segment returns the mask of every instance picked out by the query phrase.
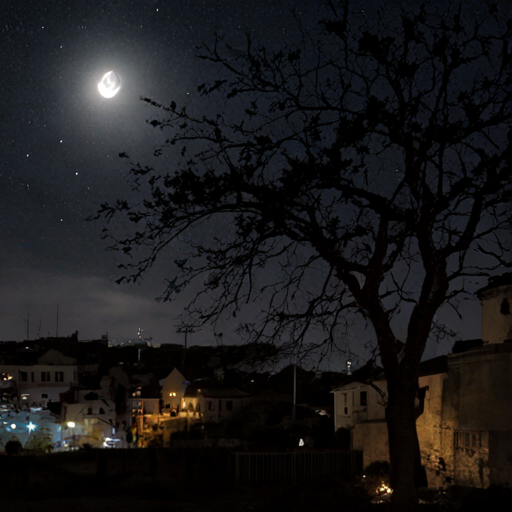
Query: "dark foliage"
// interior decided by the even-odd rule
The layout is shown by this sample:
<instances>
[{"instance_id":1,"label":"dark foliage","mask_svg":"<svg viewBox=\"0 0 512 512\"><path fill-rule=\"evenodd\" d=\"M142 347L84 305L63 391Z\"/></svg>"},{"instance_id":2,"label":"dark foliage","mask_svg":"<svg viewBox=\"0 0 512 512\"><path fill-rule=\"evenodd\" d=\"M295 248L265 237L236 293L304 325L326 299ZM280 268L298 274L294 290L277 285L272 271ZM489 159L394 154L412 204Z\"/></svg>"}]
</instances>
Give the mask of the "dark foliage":
<instances>
[{"instance_id":1,"label":"dark foliage","mask_svg":"<svg viewBox=\"0 0 512 512\"><path fill-rule=\"evenodd\" d=\"M15 455L19 454L22 450L22 445L20 441L14 439L7 442L5 446L5 451L7 455Z\"/></svg>"}]
</instances>

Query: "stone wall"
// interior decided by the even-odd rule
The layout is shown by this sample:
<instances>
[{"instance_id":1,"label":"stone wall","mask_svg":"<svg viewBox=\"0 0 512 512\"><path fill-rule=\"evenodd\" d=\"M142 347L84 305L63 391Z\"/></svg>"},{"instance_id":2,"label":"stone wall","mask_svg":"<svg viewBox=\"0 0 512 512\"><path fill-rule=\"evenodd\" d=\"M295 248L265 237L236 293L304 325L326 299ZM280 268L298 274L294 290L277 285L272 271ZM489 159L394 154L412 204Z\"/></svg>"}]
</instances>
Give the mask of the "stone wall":
<instances>
[{"instance_id":1,"label":"stone wall","mask_svg":"<svg viewBox=\"0 0 512 512\"><path fill-rule=\"evenodd\" d=\"M352 434L352 450L363 450L363 467L365 468L373 462L382 461L389 461L389 446L387 426L385 420L377 420L375 421L359 423L354 426Z\"/></svg>"},{"instance_id":2,"label":"stone wall","mask_svg":"<svg viewBox=\"0 0 512 512\"><path fill-rule=\"evenodd\" d=\"M448 444L451 442L446 439L447 433L443 431L441 423L443 404L443 385L447 378L447 374L443 373L419 377L419 388L426 388L425 398L423 408L423 412L419 417L416 423L418 436L422 458L422 463L426 470L429 486L434 487L445 486L447 477L453 477L452 473L447 465L446 456L443 444ZM452 441L454 436L449 436Z\"/></svg>"},{"instance_id":3,"label":"stone wall","mask_svg":"<svg viewBox=\"0 0 512 512\"><path fill-rule=\"evenodd\" d=\"M489 464L489 437L488 432L468 431L456 431L454 443L454 477L457 485L467 486L481 488L487 488L491 484Z\"/></svg>"},{"instance_id":4,"label":"stone wall","mask_svg":"<svg viewBox=\"0 0 512 512\"><path fill-rule=\"evenodd\" d=\"M461 354L452 355L448 356L449 368L449 376L447 380L445 394L446 401L443 405L444 420L447 428L474 430L509 430L512 425L512 410L510 396L510 389L512 389L512 344L494 344L470 350Z\"/></svg>"},{"instance_id":5,"label":"stone wall","mask_svg":"<svg viewBox=\"0 0 512 512\"><path fill-rule=\"evenodd\" d=\"M508 340L512 339L512 286L507 285L492 288L481 292L480 297L482 300L482 339L484 344L502 343Z\"/></svg>"},{"instance_id":6,"label":"stone wall","mask_svg":"<svg viewBox=\"0 0 512 512\"><path fill-rule=\"evenodd\" d=\"M512 430L504 430L500 431L493 431L489 432L489 464L490 480L492 484L512 488Z\"/></svg>"}]
</instances>

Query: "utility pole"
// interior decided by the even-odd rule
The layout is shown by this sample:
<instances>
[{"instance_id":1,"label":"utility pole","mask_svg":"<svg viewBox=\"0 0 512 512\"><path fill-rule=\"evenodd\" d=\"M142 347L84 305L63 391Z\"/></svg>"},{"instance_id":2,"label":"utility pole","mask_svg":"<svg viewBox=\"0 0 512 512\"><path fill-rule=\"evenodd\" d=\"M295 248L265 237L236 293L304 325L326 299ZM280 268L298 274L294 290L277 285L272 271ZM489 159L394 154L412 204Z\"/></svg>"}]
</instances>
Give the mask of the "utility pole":
<instances>
[{"instance_id":1,"label":"utility pole","mask_svg":"<svg viewBox=\"0 0 512 512\"><path fill-rule=\"evenodd\" d=\"M40 315L40 318L37 332L36 339L40 339L40 336L42 324L42 315Z\"/></svg>"},{"instance_id":2,"label":"utility pole","mask_svg":"<svg viewBox=\"0 0 512 512\"><path fill-rule=\"evenodd\" d=\"M26 321L27 327L26 332L26 336L27 342L30 338L29 337L29 329L30 315L31 314L27 313L27 323Z\"/></svg>"},{"instance_id":3,"label":"utility pole","mask_svg":"<svg viewBox=\"0 0 512 512\"><path fill-rule=\"evenodd\" d=\"M56 319L56 338L58 338L59 319L59 305L57 302Z\"/></svg>"},{"instance_id":4,"label":"utility pole","mask_svg":"<svg viewBox=\"0 0 512 512\"><path fill-rule=\"evenodd\" d=\"M186 327L184 333L184 346L182 362L182 366L184 366L186 357L187 346L188 340L187 342L188 336L188 331L189 333L188 327Z\"/></svg>"},{"instance_id":5,"label":"utility pole","mask_svg":"<svg viewBox=\"0 0 512 512\"><path fill-rule=\"evenodd\" d=\"M293 411L293 420L295 423L296 419L296 396L297 382L296 384L297 376L297 365L298 364L294 363L293 370L293 407L292 411Z\"/></svg>"},{"instance_id":6,"label":"utility pole","mask_svg":"<svg viewBox=\"0 0 512 512\"><path fill-rule=\"evenodd\" d=\"M188 332L193 333L195 332L191 325L185 324L186 325L179 326L177 330L176 329L176 333L184 333L185 337L184 338L184 347L182 361L182 366L186 365L185 364L186 354L188 342Z\"/></svg>"}]
</instances>

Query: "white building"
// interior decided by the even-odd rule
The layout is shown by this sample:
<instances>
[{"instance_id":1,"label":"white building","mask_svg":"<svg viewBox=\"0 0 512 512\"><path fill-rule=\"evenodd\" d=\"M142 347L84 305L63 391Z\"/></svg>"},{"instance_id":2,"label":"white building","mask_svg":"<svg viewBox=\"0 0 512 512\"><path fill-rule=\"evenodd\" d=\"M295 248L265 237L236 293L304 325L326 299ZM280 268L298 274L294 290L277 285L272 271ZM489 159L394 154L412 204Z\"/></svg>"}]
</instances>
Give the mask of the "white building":
<instances>
[{"instance_id":1,"label":"white building","mask_svg":"<svg viewBox=\"0 0 512 512\"><path fill-rule=\"evenodd\" d=\"M10 384L12 391L17 397L20 403L36 406L46 406L48 402L59 402L61 393L66 392L71 386L78 383L78 369L75 359L63 356L60 352L51 349L38 359L37 365L0 365L0 379L3 383L2 388L7 389L6 384Z\"/></svg>"},{"instance_id":2,"label":"white building","mask_svg":"<svg viewBox=\"0 0 512 512\"><path fill-rule=\"evenodd\" d=\"M63 447L77 447L87 443L94 447L107 447L114 446L123 448L126 444L126 431L129 426L118 424L115 403L111 398L108 389L110 378L106 377L102 379L101 389L89 390L75 390L73 401L66 401L62 403L61 418L61 442Z\"/></svg>"}]
</instances>

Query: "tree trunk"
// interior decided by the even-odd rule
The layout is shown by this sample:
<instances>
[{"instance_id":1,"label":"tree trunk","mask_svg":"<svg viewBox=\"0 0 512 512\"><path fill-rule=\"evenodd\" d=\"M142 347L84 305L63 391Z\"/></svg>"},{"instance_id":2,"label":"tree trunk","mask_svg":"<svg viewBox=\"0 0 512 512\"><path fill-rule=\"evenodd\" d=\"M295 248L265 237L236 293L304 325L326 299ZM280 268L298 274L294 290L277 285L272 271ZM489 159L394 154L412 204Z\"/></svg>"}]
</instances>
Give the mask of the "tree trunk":
<instances>
[{"instance_id":1,"label":"tree trunk","mask_svg":"<svg viewBox=\"0 0 512 512\"><path fill-rule=\"evenodd\" d=\"M421 458L416 428L416 415L414 403L417 387L402 380L390 385L388 389L389 395L386 413L389 441L390 463L391 467L390 484L393 491L392 501L396 512L410 512L418 509L418 502L417 487L422 484L421 479Z\"/></svg>"}]
</instances>

